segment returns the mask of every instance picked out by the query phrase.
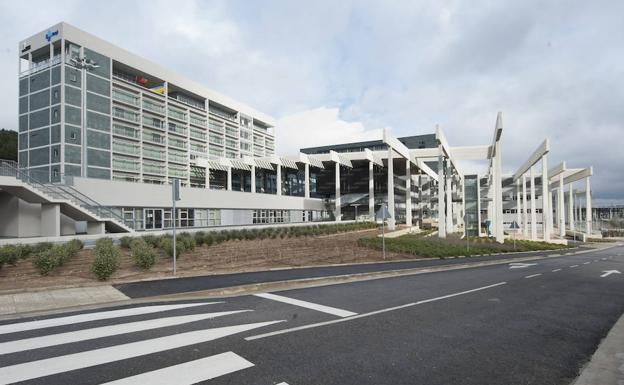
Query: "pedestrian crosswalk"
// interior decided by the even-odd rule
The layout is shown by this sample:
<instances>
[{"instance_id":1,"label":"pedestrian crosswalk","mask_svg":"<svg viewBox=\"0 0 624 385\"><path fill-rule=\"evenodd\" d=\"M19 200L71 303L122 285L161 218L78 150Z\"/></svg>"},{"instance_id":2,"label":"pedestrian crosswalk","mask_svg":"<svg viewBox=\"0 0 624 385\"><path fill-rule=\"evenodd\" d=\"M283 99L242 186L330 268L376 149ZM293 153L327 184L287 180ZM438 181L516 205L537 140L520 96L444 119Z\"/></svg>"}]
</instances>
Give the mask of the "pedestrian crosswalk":
<instances>
[{"instance_id":1,"label":"pedestrian crosswalk","mask_svg":"<svg viewBox=\"0 0 624 385\"><path fill-rule=\"evenodd\" d=\"M182 326L195 322L230 316L252 311L247 309L220 311L205 311L188 315L171 315L170 311L202 306L212 310L215 302L148 306L80 314L76 315L0 325L0 335L5 335L5 342L0 342L0 385L33 380L77 370L92 369L99 365L114 363L180 348L184 348L271 325L285 321L279 320L245 323L236 322L232 325L205 328L176 333L170 329L161 329L171 334L82 351L67 352L72 343L119 336L124 337L137 333L169 327ZM213 355L122 378L110 379L109 384L191 384L208 380L254 366L251 362L231 351ZM36 353L33 359L15 363L3 359L14 353L36 351L43 348L58 349L59 354L38 359ZM125 322L123 317L151 314L157 318L131 322ZM57 333L53 329L46 333L48 327L66 326L74 329L76 324L80 329ZM105 326L89 327L89 321L112 320L112 324ZM35 331L38 335L20 339L21 333ZM167 312L166 316L158 317L160 312ZM16 333L16 339L11 339L10 333ZM14 363L2 367L4 361ZM124 341L125 337L114 339ZM55 383L53 376L49 383Z\"/></svg>"}]
</instances>

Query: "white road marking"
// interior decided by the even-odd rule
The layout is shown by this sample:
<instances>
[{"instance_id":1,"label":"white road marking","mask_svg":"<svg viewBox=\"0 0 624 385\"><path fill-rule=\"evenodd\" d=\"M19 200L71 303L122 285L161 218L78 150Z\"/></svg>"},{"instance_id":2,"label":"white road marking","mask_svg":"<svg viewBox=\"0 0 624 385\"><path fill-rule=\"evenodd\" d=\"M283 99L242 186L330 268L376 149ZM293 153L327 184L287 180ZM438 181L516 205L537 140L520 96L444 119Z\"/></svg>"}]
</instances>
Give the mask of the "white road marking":
<instances>
[{"instance_id":1,"label":"white road marking","mask_svg":"<svg viewBox=\"0 0 624 385\"><path fill-rule=\"evenodd\" d=\"M238 311L231 311L188 315L153 319L142 321L126 323L62 333L30 338L0 343L0 354L5 354L34 349L82 341L147 330L177 325L234 314L251 310L240 310Z\"/></svg>"},{"instance_id":2,"label":"white road marking","mask_svg":"<svg viewBox=\"0 0 624 385\"><path fill-rule=\"evenodd\" d=\"M523 278L532 278L537 277L542 275L542 273L537 273L539 274L528 275L530 276L526 276Z\"/></svg>"},{"instance_id":3,"label":"white road marking","mask_svg":"<svg viewBox=\"0 0 624 385\"><path fill-rule=\"evenodd\" d=\"M138 315L188 308L212 304L217 304L222 302L205 302L203 303L173 304L174 305L157 305L122 309L90 313L85 313L71 316L52 318L34 321L29 321L25 322L0 325L0 334L4 334L17 332L65 325L99 320Z\"/></svg>"},{"instance_id":4,"label":"white road marking","mask_svg":"<svg viewBox=\"0 0 624 385\"><path fill-rule=\"evenodd\" d=\"M135 384L168 385L172 384L181 385L191 385L254 366L254 364L246 360L233 352L229 352L220 354L148 372L105 383L104 385L131 385Z\"/></svg>"},{"instance_id":5,"label":"white road marking","mask_svg":"<svg viewBox=\"0 0 624 385\"><path fill-rule=\"evenodd\" d=\"M289 385L289 384L285 382L282 382L278 384L276 385Z\"/></svg>"},{"instance_id":6,"label":"white road marking","mask_svg":"<svg viewBox=\"0 0 624 385\"><path fill-rule=\"evenodd\" d=\"M509 263L510 269L521 269L526 268L537 265L537 263Z\"/></svg>"},{"instance_id":7,"label":"white road marking","mask_svg":"<svg viewBox=\"0 0 624 385\"><path fill-rule=\"evenodd\" d=\"M293 305L318 311L334 315L341 317L348 317L353 316L358 314L356 313L345 310L309 302L273 294L267 293L262 293L253 295L264 298Z\"/></svg>"},{"instance_id":8,"label":"white road marking","mask_svg":"<svg viewBox=\"0 0 624 385\"><path fill-rule=\"evenodd\" d=\"M281 320L200 330L135 342L55 357L8 366L0 367L0 384L7 384L89 367L106 363L118 361L210 341L235 334L285 321Z\"/></svg>"},{"instance_id":9,"label":"white road marking","mask_svg":"<svg viewBox=\"0 0 624 385\"><path fill-rule=\"evenodd\" d=\"M603 261L607 259L608 258L601 258L602 261L603 259Z\"/></svg>"},{"instance_id":10,"label":"white road marking","mask_svg":"<svg viewBox=\"0 0 624 385\"><path fill-rule=\"evenodd\" d=\"M606 270L608 271L603 271L604 274L603 274L599 277L603 278L608 276L612 274L621 274L621 272L617 270Z\"/></svg>"},{"instance_id":11,"label":"white road marking","mask_svg":"<svg viewBox=\"0 0 624 385\"><path fill-rule=\"evenodd\" d=\"M591 262L584 262L583 265L586 265L590 263Z\"/></svg>"},{"instance_id":12,"label":"white road marking","mask_svg":"<svg viewBox=\"0 0 624 385\"><path fill-rule=\"evenodd\" d=\"M552 270L552 272L557 272L562 270L563 269L560 268Z\"/></svg>"},{"instance_id":13,"label":"white road marking","mask_svg":"<svg viewBox=\"0 0 624 385\"><path fill-rule=\"evenodd\" d=\"M297 331L344 322L366 317L411 307L422 304L449 298L488 289L506 284L508 282L500 282L495 284L494 284L443 296L419 301L393 307L378 310L367 313L359 314L351 317L338 319L295 327L294 328L284 329L273 332L247 337L244 339L249 341L273 336Z\"/></svg>"},{"instance_id":14,"label":"white road marking","mask_svg":"<svg viewBox=\"0 0 624 385\"><path fill-rule=\"evenodd\" d=\"M571 265L570 268L575 268L579 266L580 265Z\"/></svg>"}]
</instances>

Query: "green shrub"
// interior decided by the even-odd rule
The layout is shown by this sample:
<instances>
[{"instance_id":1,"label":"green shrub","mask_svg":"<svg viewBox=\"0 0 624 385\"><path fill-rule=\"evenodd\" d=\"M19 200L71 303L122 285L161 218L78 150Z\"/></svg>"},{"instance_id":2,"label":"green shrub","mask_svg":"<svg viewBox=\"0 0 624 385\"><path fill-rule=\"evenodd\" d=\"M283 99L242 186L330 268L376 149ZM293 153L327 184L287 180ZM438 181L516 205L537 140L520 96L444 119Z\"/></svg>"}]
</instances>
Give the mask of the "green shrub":
<instances>
[{"instance_id":1,"label":"green shrub","mask_svg":"<svg viewBox=\"0 0 624 385\"><path fill-rule=\"evenodd\" d=\"M93 252L95 256L91 269L94 275L100 280L107 280L118 268L120 263L121 253L119 247L115 246L111 238L101 238L96 241L96 244Z\"/></svg>"},{"instance_id":2,"label":"green shrub","mask_svg":"<svg viewBox=\"0 0 624 385\"><path fill-rule=\"evenodd\" d=\"M197 245L197 246L201 246L204 244L205 244L206 233L202 231L197 231L199 232L194 233L194 238Z\"/></svg>"},{"instance_id":3,"label":"green shrub","mask_svg":"<svg viewBox=\"0 0 624 385\"><path fill-rule=\"evenodd\" d=\"M213 233L211 232L210 232L206 234L203 239L205 245L210 246L215 243L215 237Z\"/></svg>"},{"instance_id":4,"label":"green shrub","mask_svg":"<svg viewBox=\"0 0 624 385\"><path fill-rule=\"evenodd\" d=\"M145 235L141 237L145 242L153 247L159 247L159 244L162 238L154 235Z\"/></svg>"},{"instance_id":5,"label":"green shrub","mask_svg":"<svg viewBox=\"0 0 624 385\"><path fill-rule=\"evenodd\" d=\"M167 236L161 238L159 247L170 257L173 258L173 239L171 236ZM176 239L176 257L179 257L185 250L183 242L180 242L179 239Z\"/></svg>"},{"instance_id":6,"label":"green shrub","mask_svg":"<svg viewBox=\"0 0 624 385\"><path fill-rule=\"evenodd\" d=\"M41 250L34 254L33 262L33 266L38 270L41 275L47 275L56 268L61 266L71 258L84 247L83 242L77 239L75 239L61 245L55 245L48 248L47 246L39 248Z\"/></svg>"},{"instance_id":7,"label":"green shrub","mask_svg":"<svg viewBox=\"0 0 624 385\"><path fill-rule=\"evenodd\" d=\"M136 265L143 269L147 270L151 268L155 263L156 259L156 253L153 247L152 247L143 240L144 239L138 238L133 240L130 245L131 254L134 260Z\"/></svg>"},{"instance_id":8,"label":"green shrub","mask_svg":"<svg viewBox=\"0 0 624 385\"><path fill-rule=\"evenodd\" d=\"M134 238L129 236L124 236L119 239L120 243L120 245L122 248L129 249Z\"/></svg>"}]
</instances>

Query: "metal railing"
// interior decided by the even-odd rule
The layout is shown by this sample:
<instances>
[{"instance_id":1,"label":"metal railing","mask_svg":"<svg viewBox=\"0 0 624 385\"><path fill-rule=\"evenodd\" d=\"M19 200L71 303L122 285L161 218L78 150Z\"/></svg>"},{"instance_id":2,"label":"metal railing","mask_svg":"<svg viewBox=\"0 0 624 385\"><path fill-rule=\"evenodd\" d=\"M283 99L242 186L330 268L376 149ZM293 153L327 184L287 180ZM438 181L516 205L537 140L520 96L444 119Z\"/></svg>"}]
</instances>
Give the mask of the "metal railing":
<instances>
[{"instance_id":1,"label":"metal railing","mask_svg":"<svg viewBox=\"0 0 624 385\"><path fill-rule=\"evenodd\" d=\"M111 208L100 204L91 198L71 186L66 184L64 175L61 175L61 182L57 183L43 183L29 175L27 171L21 170L18 166L17 162L10 160L4 160L0 159L0 175L13 177L46 194L53 198L67 200L83 208L101 218L106 219L111 219L123 224L123 218L114 212Z\"/></svg>"}]
</instances>

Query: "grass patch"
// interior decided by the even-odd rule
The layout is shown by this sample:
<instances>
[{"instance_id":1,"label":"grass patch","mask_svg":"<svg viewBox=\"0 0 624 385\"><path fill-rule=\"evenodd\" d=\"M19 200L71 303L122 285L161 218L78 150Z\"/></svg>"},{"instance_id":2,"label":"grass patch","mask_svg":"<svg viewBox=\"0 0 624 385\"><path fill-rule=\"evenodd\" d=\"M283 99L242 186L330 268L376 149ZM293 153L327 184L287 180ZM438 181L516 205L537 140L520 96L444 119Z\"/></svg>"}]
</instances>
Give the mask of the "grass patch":
<instances>
[{"instance_id":1,"label":"grass patch","mask_svg":"<svg viewBox=\"0 0 624 385\"><path fill-rule=\"evenodd\" d=\"M505 243L499 244L492 239L482 238L469 238L469 247L467 250L467 241L455 235L451 235L444 239L433 237L425 237L421 234L409 234L394 238L386 238L385 242L387 251L414 255L429 258L440 258L458 256L486 255L499 253L510 252L553 250L568 248L573 247L571 246L523 240L517 240L514 250L513 240L505 240ZM368 237L357 240L359 246L381 250L382 246L382 239L378 237Z\"/></svg>"}]
</instances>

